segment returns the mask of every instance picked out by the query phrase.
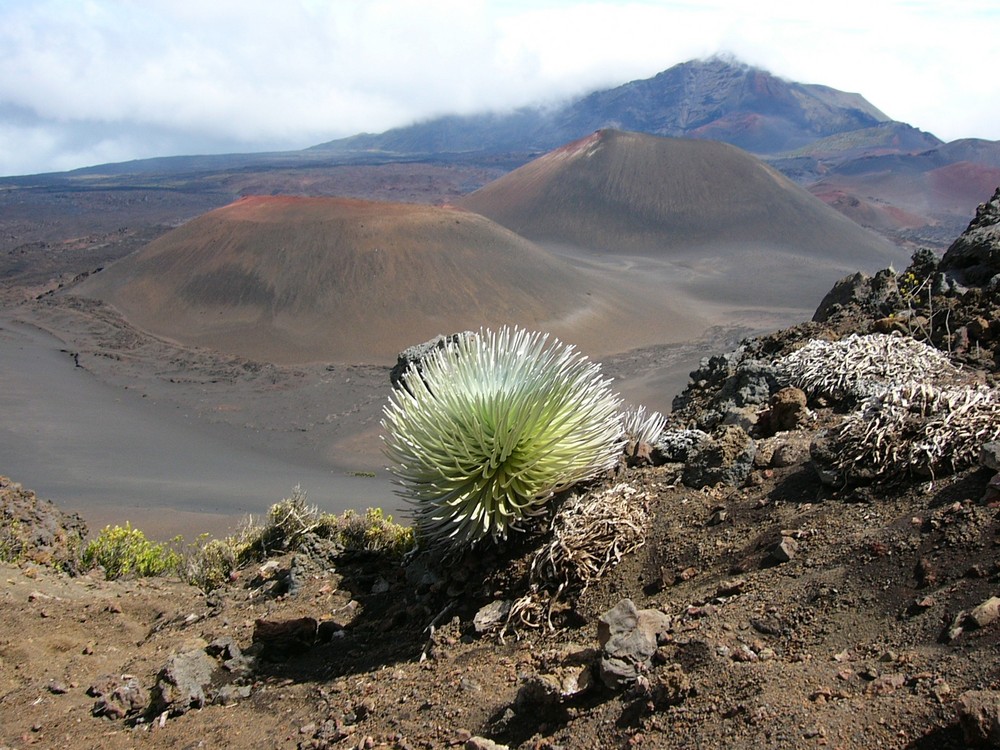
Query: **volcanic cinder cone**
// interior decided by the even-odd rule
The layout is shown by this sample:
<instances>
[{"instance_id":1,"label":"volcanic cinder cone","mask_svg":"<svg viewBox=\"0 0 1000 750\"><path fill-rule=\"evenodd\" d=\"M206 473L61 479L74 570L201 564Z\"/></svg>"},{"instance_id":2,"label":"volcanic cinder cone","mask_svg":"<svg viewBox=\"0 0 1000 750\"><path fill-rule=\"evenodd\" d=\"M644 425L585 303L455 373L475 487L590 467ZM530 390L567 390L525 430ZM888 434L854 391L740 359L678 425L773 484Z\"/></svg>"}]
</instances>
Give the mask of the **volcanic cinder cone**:
<instances>
[{"instance_id":1,"label":"volcanic cinder cone","mask_svg":"<svg viewBox=\"0 0 1000 750\"><path fill-rule=\"evenodd\" d=\"M667 138L604 129L545 155L461 199L460 205L488 217L536 243L615 256L637 256L669 265L686 278L688 290L722 303L749 304L762 300L776 307L803 307L814 303L840 276L860 268L880 268L906 257L885 240L855 224L748 153L720 142Z\"/></svg>"},{"instance_id":2,"label":"volcanic cinder cone","mask_svg":"<svg viewBox=\"0 0 1000 750\"><path fill-rule=\"evenodd\" d=\"M339 361L344 362L392 362L399 350L439 334L507 323L550 332L595 354L664 341L678 341L700 331L703 321L651 287L643 289L608 280L556 256L479 215L460 209L331 198L249 197L193 220L85 281L75 291L113 303L134 325L185 344L205 346L271 362Z\"/></svg>"}]
</instances>

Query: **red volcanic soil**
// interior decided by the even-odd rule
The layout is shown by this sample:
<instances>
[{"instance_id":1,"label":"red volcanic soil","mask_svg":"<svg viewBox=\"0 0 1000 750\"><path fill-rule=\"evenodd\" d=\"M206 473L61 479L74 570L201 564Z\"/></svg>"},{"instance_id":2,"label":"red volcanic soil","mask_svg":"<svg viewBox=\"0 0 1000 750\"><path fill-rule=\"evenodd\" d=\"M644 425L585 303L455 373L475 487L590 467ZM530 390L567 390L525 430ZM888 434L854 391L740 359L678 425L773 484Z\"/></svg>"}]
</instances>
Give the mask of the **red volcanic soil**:
<instances>
[{"instance_id":1,"label":"red volcanic soil","mask_svg":"<svg viewBox=\"0 0 1000 750\"><path fill-rule=\"evenodd\" d=\"M938 204L940 208L967 213L982 201L984 195L989 195L1000 183L1000 168L963 161L936 169L927 173L927 183L933 195L938 196Z\"/></svg>"},{"instance_id":2,"label":"red volcanic soil","mask_svg":"<svg viewBox=\"0 0 1000 750\"><path fill-rule=\"evenodd\" d=\"M825 203L859 224L880 231L895 231L900 229L921 227L927 223L926 217L909 212L892 205L878 202L873 199L862 199L841 190L829 189L813 193Z\"/></svg>"},{"instance_id":3,"label":"red volcanic soil","mask_svg":"<svg viewBox=\"0 0 1000 750\"><path fill-rule=\"evenodd\" d=\"M332 361L390 363L401 349L442 333L508 323L546 330L598 353L686 338L703 327L693 314L678 314L679 304L652 293L609 283L543 250L482 216L460 209L337 198L267 197L248 197L204 215L167 234L76 287L73 292L109 301L137 326L170 339L272 362ZM672 322L668 330L643 324L666 319Z\"/></svg>"}]
</instances>

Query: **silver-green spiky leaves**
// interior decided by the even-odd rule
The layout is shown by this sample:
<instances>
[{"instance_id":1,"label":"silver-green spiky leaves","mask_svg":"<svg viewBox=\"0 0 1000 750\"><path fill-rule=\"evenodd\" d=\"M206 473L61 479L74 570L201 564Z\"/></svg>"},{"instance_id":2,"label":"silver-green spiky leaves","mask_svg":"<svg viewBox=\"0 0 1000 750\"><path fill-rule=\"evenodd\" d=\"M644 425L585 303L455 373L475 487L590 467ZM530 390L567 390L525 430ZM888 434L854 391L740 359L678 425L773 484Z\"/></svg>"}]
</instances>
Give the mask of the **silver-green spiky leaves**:
<instances>
[{"instance_id":1,"label":"silver-green spiky leaves","mask_svg":"<svg viewBox=\"0 0 1000 750\"><path fill-rule=\"evenodd\" d=\"M425 358L420 372L410 368L384 410L385 449L402 496L415 505L414 521L423 539L431 545L468 546L484 538L505 539L509 530L525 519L540 513L554 494L615 466L621 451L621 426L618 399L596 365L559 340L548 341L548 335L503 327L498 333L487 330L463 337Z\"/></svg>"}]
</instances>

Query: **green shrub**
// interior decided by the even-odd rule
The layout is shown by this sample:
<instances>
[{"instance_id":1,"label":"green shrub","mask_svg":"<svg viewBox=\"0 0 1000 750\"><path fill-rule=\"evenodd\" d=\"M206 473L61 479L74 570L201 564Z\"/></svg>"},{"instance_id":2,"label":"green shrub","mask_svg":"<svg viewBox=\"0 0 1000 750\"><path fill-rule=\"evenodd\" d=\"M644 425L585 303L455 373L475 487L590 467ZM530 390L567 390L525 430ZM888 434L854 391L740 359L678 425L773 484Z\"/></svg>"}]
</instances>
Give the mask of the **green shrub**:
<instances>
[{"instance_id":1,"label":"green shrub","mask_svg":"<svg viewBox=\"0 0 1000 750\"><path fill-rule=\"evenodd\" d=\"M0 562L7 563L19 563L24 557L24 545L21 536L21 524L20 520L16 519L0 527Z\"/></svg>"},{"instance_id":2,"label":"green shrub","mask_svg":"<svg viewBox=\"0 0 1000 750\"><path fill-rule=\"evenodd\" d=\"M229 581L233 572L238 566L237 552L232 538L220 539L209 539L207 535L203 535L199 542L184 557L183 563L180 567L182 578L187 582L198 587L207 593L222 586Z\"/></svg>"},{"instance_id":3,"label":"green shrub","mask_svg":"<svg viewBox=\"0 0 1000 750\"><path fill-rule=\"evenodd\" d=\"M141 530L132 528L127 521L125 526L106 526L96 539L92 540L85 546L82 556L82 562L85 570L99 565L104 569L106 578L110 580L131 575L142 577L159 575L170 570L176 570L181 560L178 554L165 545L149 541Z\"/></svg>"},{"instance_id":4,"label":"green shrub","mask_svg":"<svg viewBox=\"0 0 1000 750\"><path fill-rule=\"evenodd\" d=\"M505 539L510 529L543 512L554 494L616 465L622 450L622 429L617 400L597 365L558 340L548 343L548 335L504 327L498 332L485 331L459 338L424 358L419 371L411 365L384 410L385 449L403 496L414 504L418 532L430 545L464 547L487 538Z\"/></svg>"},{"instance_id":5,"label":"green shrub","mask_svg":"<svg viewBox=\"0 0 1000 750\"><path fill-rule=\"evenodd\" d=\"M381 552L393 557L402 557L415 546L414 528L395 523L391 515L387 515L379 508L368 508L363 516L349 510L340 516L323 516L324 523L330 530L330 534L345 550Z\"/></svg>"}]
</instances>

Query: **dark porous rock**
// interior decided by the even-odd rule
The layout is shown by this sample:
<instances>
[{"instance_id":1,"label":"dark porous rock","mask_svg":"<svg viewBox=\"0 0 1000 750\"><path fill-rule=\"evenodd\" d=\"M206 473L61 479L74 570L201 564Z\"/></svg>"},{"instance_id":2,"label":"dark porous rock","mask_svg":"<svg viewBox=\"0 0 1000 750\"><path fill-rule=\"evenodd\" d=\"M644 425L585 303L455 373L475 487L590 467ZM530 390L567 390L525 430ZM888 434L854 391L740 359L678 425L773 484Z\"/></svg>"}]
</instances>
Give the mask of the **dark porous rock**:
<instances>
[{"instance_id":1,"label":"dark porous rock","mask_svg":"<svg viewBox=\"0 0 1000 750\"><path fill-rule=\"evenodd\" d=\"M445 348L448 344L456 342L464 337L474 335L470 330L445 336L440 335L426 342L409 347L398 354L396 363L390 373L390 381L393 388L398 389L403 387L403 377L407 370L413 367L419 373L422 369L423 360L437 350Z\"/></svg>"},{"instance_id":2,"label":"dark porous rock","mask_svg":"<svg viewBox=\"0 0 1000 750\"><path fill-rule=\"evenodd\" d=\"M992 690L978 690L964 692L959 698L956 704L958 719L963 731L965 741L968 746L1000 748L1000 692Z\"/></svg>"},{"instance_id":3,"label":"dark porous rock","mask_svg":"<svg viewBox=\"0 0 1000 750\"><path fill-rule=\"evenodd\" d=\"M173 715L179 715L192 708L203 708L208 702L207 692L211 687L213 675L218 667L217 662L206 651L207 645L196 641L184 647L169 658L166 665L160 670L148 713L157 714L168 711Z\"/></svg>"},{"instance_id":4,"label":"dark porous rock","mask_svg":"<svg viewBox=\"0 0 1000 750\"><path fill-rule=\"evenodd\" d=\"M710 436L701 430L695 429L688 429L684 430L666 430L661 434L653 446L651 456L653 463L658 465L670 463L685 463L691 454L697 451L703 443L710 440Z\"/></svg>"},{"instance_id":5,"label":"dark porous rock","mask_svg":"<svg viewBox=\"0 0 1000 750\"><path fill-rule=\"evenodd\" d=\"M887 269L877 273L874 277L862 272L855 273L839 280L823 299L812 317L812 321L820 323L827 322L846 310L854 308L880 317L891 312L891 301L898 292L894 273Z\"/></svg>"},{"instance_id":6,"label":"dark porous rock","mask_svg":"<svg viewBox=\"0 0 1000 750\"><path fill-rule=\"evenodd\" d=\"M778 387L778 372L772 363L750 358L744 358L740 362L734 373L726 382L720 394L720 399L724 400L730 397L737 407L767 404L772 392Z\"/></svg>"},{"instance_id":7,"label":"dark porous rock","mask_svg":"<svg viewBox=\"0 0 1000 750\"><path fill-rule=\"evenodd\" d=\"M856 272L837 281L829 292L825 295L811 319L815 322L826 322L836 312L845 307L864 304L869 298L871 291L871 277L863 272Z\"/></svg>"},{"instance_id":8,"label":"dark porous rock","mask_svg":"<svg viewBox=\"0 0 1000 750\"><path fill-rule=\"evenodd\" d=\"M89 687L87 694L97 699L92 709L92 714L116 720L124 719L137 715L144 710L148 702L148 696L146 690L139 682L137 677L125 674L117 678L107 677Z\"/></svg>"},{"instance_id":9,"label":"dark porous rock","mask_svg":"<svg viewBox=\"0 0 1000 750\"><path fill-rule=\"evenodd\" d=\"M807 407L807 397L804 391L796 387L789 386L780 390L771 397L766 419L768 432L773 433L795 430L806 425L809 420L809 411Z\"/></svg>"},{"instance_id":10,"label":"dark porous rock","mask_svg":"<svg viewBox=\"0 0 1000 750\"><path fill-rule=\"evenodd\" d=\"M732 425L721 428L714 437L704 443L688 458L683 477L683 484L693 488L699 488L720 483L735 487L742 486L752 470L756 447L755 442L740 428Z\"/></svg>"},{"instance_id":11,"label":"dark porous rock","mask_svg":"<svg viewBox=\"0 0 1000 750\"><path fill-rule=\"evenodd\" d=\"M981 445L979 461L980 466L1000 472L1000 442L994 441Z\"/></svg>"},{"instance_id":12,"label":"dark porous rock","mask_svg":"<svg viewBox=\"0 0 1000 750\"><path fill-rule=\"evenodd\" d=\"M496 600L486 605L479 609L473 619L473 625L477 634L482 634L487 633L500 627L505 624L512 608L512 602L509 600Z\"/></svg>"},{"instance_id":13,"label":"dark porous rock","mask_svg":"<svg viewBox=\"0 0 1000 750\"><path fill-rule=\"evenodd\" d=\"M983 286L1000 273L1000 188L997 188L991 199L977 208L976 215L964 233L955 240L943 256L938 269L949 278L954 279L965 286Z\"/></svg>"},{"instance_id":14,"label":"dark porous rock","mask_svg":"<svg viewBox=\"0 0 1000 750\"><path fill-rule=\"evenodd\" d=\"M670 625L670 618L658 610L650 609L638 610L631 599L623 599L613 608L600 617L598 628L598 639L602 650L600 662L600 676L605 685L613 689L622 688L634 682L640 675L649 671L660 639Z\"/></svg>"}]
</instances>

